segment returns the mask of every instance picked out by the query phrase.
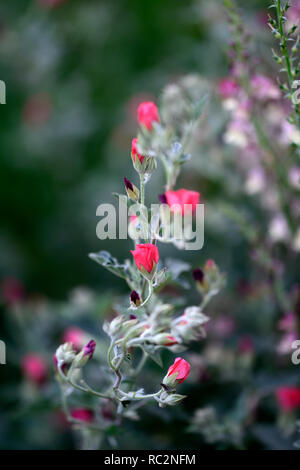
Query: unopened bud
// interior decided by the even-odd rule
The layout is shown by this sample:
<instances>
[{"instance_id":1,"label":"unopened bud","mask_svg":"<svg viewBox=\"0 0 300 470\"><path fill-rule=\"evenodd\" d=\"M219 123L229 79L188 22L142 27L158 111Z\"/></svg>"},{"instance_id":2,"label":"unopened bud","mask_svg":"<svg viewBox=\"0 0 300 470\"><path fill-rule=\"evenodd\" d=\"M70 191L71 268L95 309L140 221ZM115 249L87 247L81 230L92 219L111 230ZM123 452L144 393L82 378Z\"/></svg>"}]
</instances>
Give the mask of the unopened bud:
<instances>
[{"instance_id":1,"label":"unopened bud","mask_svg":"<svg viewBox=\"0 0 300 470\"><path fill-rule=\"evenodd\" d=\"M139 189L129 180L125 177L124 176L124 181L125 187L128 197L132 200L136 202L139 200Z\"/></svg>"},{"instance_id":2,"label":"unopened bud","mask_svg":"<svg viewBox=\"0 0 300 470\"><path fill-rule=\"evenodd\" d=\"M92 340L79 352L81 353L77 354L74 360L74 367L80 368L84 366L92 357L94 353L96 345L96 341Z\"/></svg>"},{"instance_id":3,"label":"unopened bud","mask_svg":"<svg viewBox=\"0 0 300 470\"><path fill-rule=\"evenodd\" d=\"M178 340L173 336L169 334L163 333L159 334L158 334L153 337L152 340L155 344L166 346L172 346L176 344L178 344Z\"/></svg>"},{"instance_id":4,"label":"unopened bud","mask_svg":"<svg viewBox=\"0 0 300 470\"><path fill-rule=\"evenodd\" d=\"M55 361L57 364L57 366L60 366L64 364L67 364L72 363L76 355L76 352L73 348L73 347L72 343L68 342L61 345L59 347L56 351L55 356Z\"/></svg>"},{"instance_id":5,"label":"unopened bud","mask_svg":"<svg viewBox=\"0 0 300 470\"><path fill-rule=\"evenodd\" d=\"M141 300L139 294L134 290L133 290L130 295L130 300L132 305L136 307L139 307L141 304Z\"/></svg>"}]
</instances>

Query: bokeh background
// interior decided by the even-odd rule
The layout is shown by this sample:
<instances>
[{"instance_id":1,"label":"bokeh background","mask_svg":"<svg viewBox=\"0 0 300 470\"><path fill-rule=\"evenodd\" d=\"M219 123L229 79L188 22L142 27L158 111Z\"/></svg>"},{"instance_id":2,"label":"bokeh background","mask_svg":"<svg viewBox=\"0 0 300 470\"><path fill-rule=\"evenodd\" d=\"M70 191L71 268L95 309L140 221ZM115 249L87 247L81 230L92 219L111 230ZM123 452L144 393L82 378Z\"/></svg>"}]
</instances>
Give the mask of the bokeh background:
<instances>
[{"instance_id":1,"label":"bokeh background","mask_svg":"<svg viewBox=\"0 0 300 470\"><path fill-rule=\"evenodd\" d=\"M0 77L7 85L7 104L1 106L0 121L0 269L1 293L0 338L7 342L7 366L0 366L0 448L75 448L77 441L60 413L60 400L52 369L52 355L66 328L75 325L99 337L101 319L110 315L115 296L126 294L126 286L89 259L88 253L105 248L121 259L127 256L131 244L127 241L99 241L96 236L96 207L103 202L114 202L112 192L123 192L122 176L133 176L130 160L130 144L137 131L136 110L139 102L150 99L159 102L162 89L169 83L187 74L200 74L213 85L228 74L227 43L231 40L221 1L187 0L88 0L3 0L0 6ZM261 339L278 313L265 289L264 279L260 279L254 294L251 282L256 282L259 275L252 266L247 241L231 222L213 210L208 217L204 249L198 253L175 253L195 266L212 256L227 275L227 288L214 305L214 310L225 315L225 320L243 317L243 323L238 327L240 335L261 333L256 346L264 351L258 366L269 370L267 376L259 379L269 383L277 370L269 347L274 339L273 332L261 344ZM138 424L128 424L124 436L118 441L121 448L194 448L208 445L201 434L187 432L187 422L195 409L213 403L222 414L230 412L233 439L220 447L240 446L239 436L245 432L236 428L251 379L233 366L228 366L228 375L199 386L201 366L194 357L200 371L191 386L191 399L184 408L164 413L149 406ZM198 190L213 209L215 201L225 200L246 212L254 221L261 218L260 207L237 191L243 184L230 168L221 163L223 155L230 155L230 148L220 149L220 132L225 120L216 96L212 93L209 109L202 122L205 135L194 148L193 159L184 169L179 186ZM256 52L273 76L277 72L270 56L271 39L266 24L267 1L244 0L240 5L247 26L255 37ZM293 448L293 439L285 436L275 427L276 401L272 397L266 407L258 411L259 427L245 438L248 448ZM48 365L48 380L42 391L33 388L22 376L21 357L30 352L43 354ZM152 184L150 194L160 193L161 175ZM111 429L111 439L103 444L104 448L114 445L116 429ZM299 375L299 370L292 368L289 379ZM167 247L164 252L167 257L176 249ZM230 344L235 347L239 340L237 335ZM148 370L150 384L152 375L160 372ZM295 263L291 269L293 278L297 270Z\"/></svg>"}]
</instances>

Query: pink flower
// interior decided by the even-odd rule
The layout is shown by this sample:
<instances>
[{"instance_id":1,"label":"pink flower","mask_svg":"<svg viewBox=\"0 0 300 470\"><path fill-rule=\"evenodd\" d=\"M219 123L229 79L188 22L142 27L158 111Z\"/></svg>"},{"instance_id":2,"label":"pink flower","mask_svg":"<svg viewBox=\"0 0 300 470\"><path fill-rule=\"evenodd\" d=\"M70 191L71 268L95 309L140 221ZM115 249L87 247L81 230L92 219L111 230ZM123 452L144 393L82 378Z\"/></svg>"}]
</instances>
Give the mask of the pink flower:
<instances>
[{"instance_id":1,"label":"pink flower","mask_svg":"<svg viewBox=\"0 0 300 470\"><path fill-rule=\"evenodd\" d=\"M184 189L180 189L172 192L171 190L165 192L165 195L167 203L173 212L177 212L175 211L179 210L174 207L172 210L172 206L176 204L176 205L180 206L180 210L182 214L186 213L188 211L192 210L192 213L194 213L196 209L196 206L199 202L200 196L200 192L192 191ZM185 205L191 205L191 207L185 207Z\"/></svg>"},{"instance_id":2,"label":"pink flower","mask_svg":"<svg viewBox=\"0 0 300 470\"><path fill-rule=\"evenodd\" d=\"M132 155L134 162L136 159L136 155L140 161L141 165L142 164L145 157L139 153L137 149L137 145L138 139L136 138L135 137L132 141Z\"/></svg>"},{"instance_id":3,"label":"pink flower","mask_svg":"<svg viewBox=\"0 0 300 470\"><path fill-rule=\"evenodd\" d=\"M138 110L138 121L140 125L144 125L148 130L152 130L152 123L155 122L159 122L159 115L157 106L152 102L150 101L148 102L144 102L139 105Z\"/></svg>"},{"instance_id":4,"label":"pink flower","mask_svg":"<svg viewBox=\"0 0 300 470\"><path fill-rule=\"evenodd\" d=\"M19 302L23 299L24 295L24 289L23 285L18 279L14 278L6 278L2 281L1 286L1 293L4 300L6 302L9 304L14 304Z\"/></svg>"},{"instance_id":5,"label":"pink flower","mask_svg":"<svg viewBox=\"0 0 300 470\"><path fill-rule=\"evenodd\" d=\"M290 386L292 387L281 387L276 390L276 396L279 406L285 411L292 411L295 409L300 407L300 387L294 387Z\"/></svg>"},{"instance_id":6,"label":"pink flower","mask_svg":"<svg viewBox=\"0 0 300 470\"><path fill-rule=\"evenodd\" d=\"M277 100L281 98L281 92L279 88L269 77L262 75L255 75L251 80L251 85L254 97L261 101L268 100Z\"/></svg>"},{"instance_id":7,"label":"pink flower","mask_svg":"<svg viewBox=\"0 0 300 470\"><path fill-rule=\"evenodd\" d=\"M93 422L93 418L94 418L93 412L89 409L85 408L77 408L73 410L72 409L71 415L73 418L81 421L89 423Z\"/></svg>"},{"instance_id":8,"label":"pink flower","mask_svg":"<svg viewBox=\"0 0 300 470\"><path fill-rule=\"evenodd\" d=\"M152 244L149 243L145 244L136 244L136 250L130 250L133 256L136 264L140 271L142 267L149 273L151 273L153 266L153 262L158 263L159 259L159 252L157 247Z\"/></svg>"},{"instance_id":9,"label":"pink flower","mask_svg":"<svg viewBox=\"0 0 300 470\"><path fill-rule=\"evenodd\" d=\"M63 335L63 343L69 342L72 343L74 349L79 350L83 347L84 343L85 343L86 337L85 333L79 328L73 327L71 327L66 329Z\"/></svg>"},{"instance_id":10,"label":"pink flower","mask_svg":"<svg viewBox=\"0 0 300 470\"><path fill-rule=\"evenodd\" d=\"M28 354L23 357L21 365L23 374L26 378L37 385L41 385L45 381L47 374L47 367L45 362L43 358L36 354Z\"/></svg>"},{"instance_id":11,"label":"pink flower","mask_svg":"<svg viewBox=\"0 0 300 470\"><path fill-rule=\"evenodd\" d=\"M189 375L190 371L190 364L186 361L183 359L179 357L178 356L175 360L174 364L168 369L167 377L175 376L173 377L175 380L177 385L185 381Z\"/></svg>"},{"instance_id":12,"label":"pink flower","mask_svg":"<svg viewBox=\"0 0 300 470\"><path fill-rule=\"evenodd\" d=\"M220 81L218 85L218 92L220 95L222 99L226 99L234 97L239 93L240 89L239 85L238 84L235 79L229 78L225 78L221 80Z\"/></svg>"},{"instance_id":13,"label":"pink flower","mask_svg":"<svg viewBox=\"0 0 300 470\"><path fill-rule=\"evenodd\" d=\"M296 316L294 312L290 312L288 313L287 313L282 317L278 323L278 328L283 331L288 332L292 332L296 330L297 323L296 318Z\"/></svg>"}]
</instances>

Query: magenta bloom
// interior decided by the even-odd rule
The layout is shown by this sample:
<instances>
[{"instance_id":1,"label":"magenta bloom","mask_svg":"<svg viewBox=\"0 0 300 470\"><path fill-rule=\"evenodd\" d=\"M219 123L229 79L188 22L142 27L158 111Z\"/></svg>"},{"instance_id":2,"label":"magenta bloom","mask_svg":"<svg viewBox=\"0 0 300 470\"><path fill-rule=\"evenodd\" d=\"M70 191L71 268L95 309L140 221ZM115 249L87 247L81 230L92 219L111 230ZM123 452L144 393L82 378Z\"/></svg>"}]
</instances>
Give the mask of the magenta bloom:
<instances>
[{"instance_id":1,"label":"magenta bloom","mask_svg":"<svg viewBox=\"0 0 300 470\"><path fill-rule=\"evenodd\" d=\"M85 422L90 423L93 421L94 415L92 411L92 410L85 408L77 408L71 411L71 416L75 419Z\"/></svg>"},{"instance_id":2,"label":"magenta bloom","mask_svg":"<svg viewBox=\"0 0 300 470\"><path fill-rule=\"evenodd\" d=\"M42 357L36 354L28 354L23 357L21 365L22 371L24 376L30 381L36 384L36 385L40 385L44 383L46 379L47 375L47 367L46 363Z\"/></svg>"},{"instance_id":3,"label":"magenta bloom","mask_svg":"<svg viewBox=\"0 0 300 470\"><path fill-rule=\"evenodd\" d=\"M159 122L159 115L157 106L154 103L150 101L151 102L144 102L139 105L138 110L138 120L139 124L145 126L149 131L150 129L151 131L153 122Z\"/></svg>"},{"instance_id":4,"label":"magenta bloom","mask_svg":"<svg viewBox=\"0 0 300 470\"><path fill-rule=\"evenodd\" d=\"M83 357L88 356L90 360L93 356L96 346L96 342L93 340L92 340L85 346L84 346L83 350L84 352Z\"/></svg>"},{"instance_id":5,"label":"magenta bloom","mask_svg":"<svg viewBox=\"0 0 300 470\"><path fill-rule=\"evenodd\" d=\"M281 387L276 390L276 396L278 403L282 410L289 412L300 407L300 387L296 387L291 386L287 387Z\"/></svg>"},{"instance_id":6,"label":"magenta bloom","mask_svg":"<svg viewBox=\"0 0 300 470\"><path fill-rule=\"evenodd\" d=\"M220 81L218 85L218 92L222 99L226 99L234 97L236 97L240 90L240 88L237 82L232 78L225 78L221 80Z\"/></svg>"}]
</instances>

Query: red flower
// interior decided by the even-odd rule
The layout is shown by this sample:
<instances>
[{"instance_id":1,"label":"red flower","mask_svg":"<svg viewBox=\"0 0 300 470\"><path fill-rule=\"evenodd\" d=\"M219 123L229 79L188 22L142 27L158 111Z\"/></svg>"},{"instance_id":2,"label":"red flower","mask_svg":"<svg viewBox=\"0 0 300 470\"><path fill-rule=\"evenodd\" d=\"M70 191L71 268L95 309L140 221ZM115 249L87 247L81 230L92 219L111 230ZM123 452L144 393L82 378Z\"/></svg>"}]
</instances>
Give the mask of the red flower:
<instances>
[{"instance_id":1,"label":"red flower","mask_svg":"<svg viewBox=\"0 0 300 470\"><path fill-rule=\"evenodd\" d=\"M136 159L136 155L139 159L141 164L142 164L145 157L139 153L137 149L137 144L138 140L139 139L135 138L133 139L132 140L132 155L134 162Z\"/></svg>"},{"instance_id":2,"label":"red flower","mask_svg":"<svg viewBox=\"0 0 300 470\"><path fill-rule=\"evenodd\" d=\"M136 245L136 250L130 250L133 256L136 264L140 271L142 267L149 273L151 273L153 266L153 262L158 263L159 259L159 252L157 247L152 244L149 243L145 244L140 244Z\"/></svg>"},{"instance_id":3,"label":"red flower","mask_svg":"<svg viewBox=\"0 0 300 470\"><path fill-rule=\"evenodd\" d=\"M159 122L159 115L157 106L152 102L151 101L149 102L144 102L139 105L138 110L138 121L140 125L144 125L148 130L152 130L152 123L155 122Z\"/></svg>"},{"instance_id":4,"label":"red flower","mask_svg":"<svg viewBox=\"0 0 300 470\"><path fill-rule=\"evenodd\" d=\"M176 358L174 363L168 370L167 377L169 377L176 374L176 383L179 384L185 381L189 375L190 371L190 364L182 358L178 357L179 358Z\"/></svg>"},{"instance_id":5,"label":"red flower","mask_svg":"<svg viewBox=\"0 0 300 470\"><path fill-rule=\"evenodd\" d=\"M176 204L180 206L182 214L188 211L188 208L184 205L188 204L192 206L192 213L196 211L196 206L199 202L200 197L200 193L195 191L191 191L184 189L180 189L172 192L171 190L165 192L165 195L167 203L172 209L172 205ZM174 208L173 212L176 212L176 209Z\"/></svg>"},{"instance_id":6,"label":"red flower","mask_svg":"<svg viewBox=\"0 0 300 470\"><path fill-rule=\"evenodd\" d=\"M21 366L23 374L26 378L37 385L41 385L45 381L47 374L47 368L46 364L44 360L41 356L34 354L28 354L23 357Z\"/></svg>"},{"instance_id":7,"label":"red flower","mask_svg":"<svg viewBox=\"0 0 300 470\"><path fill-rule=\"evenodd\" d=\"M281 387L276 390L276 395L279 406L285 411L291 411L299 407L300 407L300 387Z\"/></svg>"},{"instance_id":8,"label":"red flower","mask_svg":"<svg viewBox=\"0 0 300 470\"><path fill-rule=\"evenodd\" d=\"M76 408L78 409L74 409L71 413L71 416L76 419L79 420L90 423L93 421L93 412L90 410L86 408Z\"/></svg>"}]
</instances>

